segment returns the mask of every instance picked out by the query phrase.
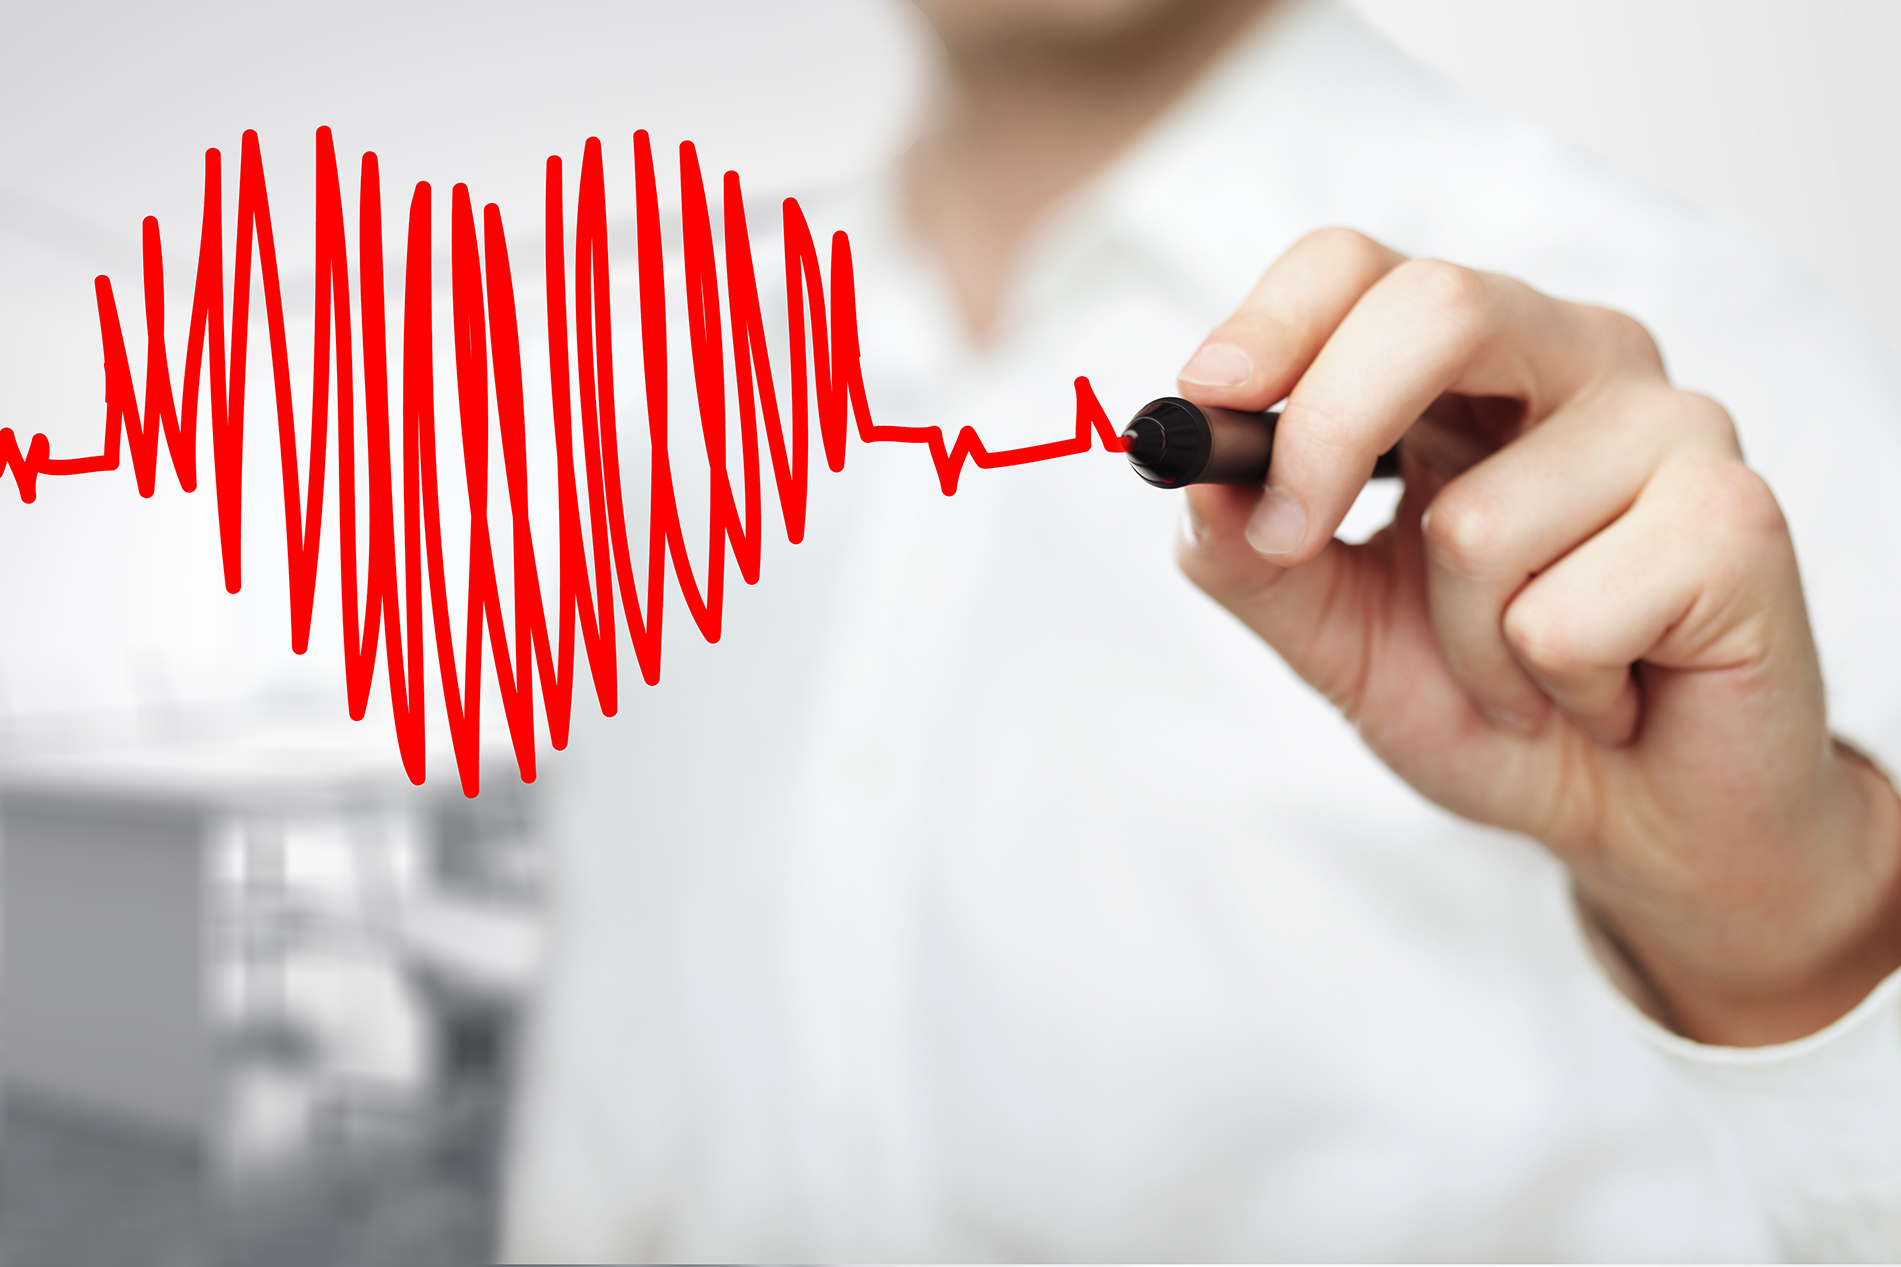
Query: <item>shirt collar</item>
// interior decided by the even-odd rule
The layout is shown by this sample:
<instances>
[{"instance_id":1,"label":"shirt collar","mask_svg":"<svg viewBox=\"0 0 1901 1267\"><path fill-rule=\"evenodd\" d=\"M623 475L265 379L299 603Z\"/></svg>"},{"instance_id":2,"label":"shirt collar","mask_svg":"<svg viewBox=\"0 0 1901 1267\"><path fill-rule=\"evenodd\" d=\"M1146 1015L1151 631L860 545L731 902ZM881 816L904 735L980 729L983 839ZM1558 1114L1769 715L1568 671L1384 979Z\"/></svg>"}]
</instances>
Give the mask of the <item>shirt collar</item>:
<instances>
[{"instance_id":1,"label":"shirt collar","mask_svg":"<svg viewBox=\"0 0 1901 1267\"><path fill-rule=\"evenodd\" d=\"M1112 250L1142 262L1154 278L1197 309L1223 314L1241 299L1261 269L1303 232L1332 223L1346 209L1369 215L1368 196L1394 197L1390 175L1408 142L1394 120L1428 99L1444 105L1442 88L1423 70L1397 53L1336 0L1282 0L1268 9L1116 162L1055 211L1027 255L1022 298L1030 304Z\"/></svg>"},{"instance_id":2,"label":"shirt collar","mask_svg":"<svg viewBox=\"0 0 1901 1267\"><path fill-rule=\"evenodd\" d=\"M1271 6L1114 163L1054 208L1031 238L1000 317L999 348L1024 326L1064 307L1090 277L1112 262L1140 270L1152 284L1212 320L1233 307L1266 264L1300 234L1328 222L1328 209L1339 206L1338 185L1355 180L1355 169L1379 165L1378 141L1368 87L1414 71L1335 0L1281 0ZM904 229L895 170L887 169L850 211L855 246L861 237L884 268L896 268L912 298L939 334L959 349L954 360L983 359L957 323L941 275ZM1342 152L1366 150L1357 164Z\"/></svg>"}]
</instances>

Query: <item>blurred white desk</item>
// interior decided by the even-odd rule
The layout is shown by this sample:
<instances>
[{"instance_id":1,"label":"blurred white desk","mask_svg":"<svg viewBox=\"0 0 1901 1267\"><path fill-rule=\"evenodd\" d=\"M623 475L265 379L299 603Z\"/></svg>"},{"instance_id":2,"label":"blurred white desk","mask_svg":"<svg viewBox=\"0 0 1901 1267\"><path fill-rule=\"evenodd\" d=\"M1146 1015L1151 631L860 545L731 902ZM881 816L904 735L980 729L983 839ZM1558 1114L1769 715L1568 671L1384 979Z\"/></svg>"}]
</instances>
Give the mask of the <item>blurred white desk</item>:
<instances>
[{"instance_id":1,"label":"blurred white desk","mask_svg":"<svg viewBox=\"0 0 1901 1267\"><path fill-rule=\"evenodd\" d=\"M217 1110L216 1044L207 1000L210 848L220 835L291 815L386 813L399 806L419 813L424 804L376 733L343 720L207 716L171 719L161 735L107 719L55 719L0 746L0 1065L7 1090L46 1097L168 1133L202 1139Z\"/></svg>"}]
</instances>

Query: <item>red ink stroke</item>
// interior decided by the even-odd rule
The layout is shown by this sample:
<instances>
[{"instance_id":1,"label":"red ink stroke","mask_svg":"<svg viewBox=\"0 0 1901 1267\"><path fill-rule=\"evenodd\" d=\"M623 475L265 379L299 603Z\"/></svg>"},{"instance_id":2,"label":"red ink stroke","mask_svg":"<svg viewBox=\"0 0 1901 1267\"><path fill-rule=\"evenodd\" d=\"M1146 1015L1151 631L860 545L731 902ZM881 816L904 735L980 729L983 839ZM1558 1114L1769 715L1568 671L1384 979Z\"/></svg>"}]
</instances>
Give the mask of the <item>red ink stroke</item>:
<instances>
[{"instance_id":1,"label":"red ink stroke","mask_svg":"<svg viewBox=\"0 0 1901 1267\"><path fill-rule=\"evenodd\" d=\"M182 490L196 489L200 378L208 383L213 472L226 589L239 592L245 387L254 252L261 281L282 472L293 650L308 647L322 534L329 418L334 415L345 676L352 718L364 716L382 642L401 761L413 782L425 780L425 591L458 772L466 795L477 794L484 639L522 778L535 778L533 683L539 678L549 740L558 751L568 738L578 638L604 716L618 711L616 589L642 679L658 682L668 561L698 630L711 643L720 637L728 550L747 584L758 580L763 536L759 437L763 434L789 542L803 539L809 466L808 381L827 466L843 469L849 410L861 441L924 445L946 496L955 493L965 461L989 470L1088 452L1092 427L1108 452L1125 449L1085 377L1075 379L1076 431L1065 439L992 453L969 426L948 447L941 428L874 424L862 381L851 250L843 231L831 237L829 308L818 250L796 199L782 204L790 364L788 429L774 384L738 176L724 174L724 257L743 478L737 494L730 479L720 284L705 187L693 145L679 147L687 308L695 396L711 475L708 562L703 580L691 568L668 452L667 332L659 209L648 134L634 133L639 329L651 456L645 611L640 603L622 493L601 143L586 142L573 224L572 309L569 304L561 159L547 159L544 269L558 505L556 629L551 633L528 516L525 403L515 289L500 209L487 204L478 228L466 185L453 187L450 254L457 408L470 517L464 638L458 651L445 574L438 477L432 305L431 185L419 182L411 197L403 294L400 415L393 421L378 157L362 155L357 249L361 366L352 357L350 265L337 161L330 129L316 132L314 367L303 482L269 194L256 132L243 134L228 330L220 151L207 150L200 246L181 391L174 392L164 331L163 257L157 220L142 222L147 381L141 409L110 279L95 278L105 376L105 442L99 455L55 459L41 433L22 452L12 428L0 428L0 476L10 469L24 502L35 500L38 478L117 470L124 441L142 497L154 495L161 436ZM499 439L514 590L506 599L497 578L489 499L490 444ZM367 571L359 571L360 498L367 498ZM400 429L400 553L392 437ZM357 444L366 444L367 489L357 488Z\"/></svg>"}]
</instances>

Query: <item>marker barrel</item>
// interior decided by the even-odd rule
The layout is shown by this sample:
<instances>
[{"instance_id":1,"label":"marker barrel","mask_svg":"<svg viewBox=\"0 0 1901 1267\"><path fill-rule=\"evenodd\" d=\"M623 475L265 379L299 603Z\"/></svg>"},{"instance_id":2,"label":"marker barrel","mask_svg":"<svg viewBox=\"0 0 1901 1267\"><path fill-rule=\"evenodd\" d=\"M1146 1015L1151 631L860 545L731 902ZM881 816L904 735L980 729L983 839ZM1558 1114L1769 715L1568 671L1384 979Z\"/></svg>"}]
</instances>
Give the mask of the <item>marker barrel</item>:
<instances>
[{"instance_id":1,"label":"marker barrel","mask_svg":"<svg viewBox=\"0 0 1901 1267\"><path fill-rule=\"evenodd\" d=\"M1129 444L1127 456L1136 473L1152 485L1168 489L1204 482L1259 487L1265 483L1279 413L1273 411L1249 412L1195 404L1179 397L1162 397L1142 408L1121 435ZM1372 472L1373 479L1398 475L1397 445L1378 459Z\"/></svg>"}]
</instances>

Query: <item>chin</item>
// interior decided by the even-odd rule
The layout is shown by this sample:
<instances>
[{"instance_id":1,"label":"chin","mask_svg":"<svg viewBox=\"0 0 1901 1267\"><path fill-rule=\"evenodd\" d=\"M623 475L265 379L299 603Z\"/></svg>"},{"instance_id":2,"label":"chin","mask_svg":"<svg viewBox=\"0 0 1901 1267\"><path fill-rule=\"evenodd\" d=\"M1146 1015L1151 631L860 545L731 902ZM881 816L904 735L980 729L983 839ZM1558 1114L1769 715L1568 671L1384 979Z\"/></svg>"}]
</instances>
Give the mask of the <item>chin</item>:
<instances>
[{"instance_id":1,"label":"chin","mask_svg":"<svg viewBox=\"0 0 1901 1267\"><path fill-rule=\"evenodd\" d=\"M1211 0L912 0L947 43L1084 43L1116 36L1164 18L1171 11L1186 11L1206 6Z\"/></svg>"}]
</instances>

